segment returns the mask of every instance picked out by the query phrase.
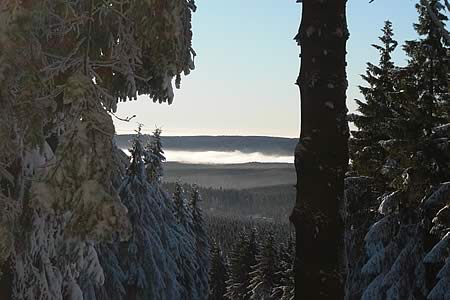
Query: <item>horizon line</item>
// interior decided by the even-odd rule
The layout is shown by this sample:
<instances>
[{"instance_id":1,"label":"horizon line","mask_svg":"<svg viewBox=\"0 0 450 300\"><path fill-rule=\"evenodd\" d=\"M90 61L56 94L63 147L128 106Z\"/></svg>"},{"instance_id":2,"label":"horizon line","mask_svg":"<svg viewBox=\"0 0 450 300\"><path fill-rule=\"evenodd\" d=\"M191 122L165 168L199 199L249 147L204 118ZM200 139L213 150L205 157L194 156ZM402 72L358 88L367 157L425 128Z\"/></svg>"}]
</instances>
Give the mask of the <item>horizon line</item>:
<instances>
[{"instance_id":1,"label":"horizon line","mask_svg":"<svg viewBox=\"0 0 450 300\"><path fill-rule=\"evenodd\" d=\"M272 135L250 134L242 134L244 135L236 134L189 134L185 135L175 134L167 134L169 135L162 134L161 137L263 137L278 138L293 139L297 139L300 137L284 136ZM134 135L137 133L135 132L129 132L119 133L117 132L114 134L118 136L123 135ZM152 133L144 132L143 135L152 135Z\"/></svg>"}]
</instances>

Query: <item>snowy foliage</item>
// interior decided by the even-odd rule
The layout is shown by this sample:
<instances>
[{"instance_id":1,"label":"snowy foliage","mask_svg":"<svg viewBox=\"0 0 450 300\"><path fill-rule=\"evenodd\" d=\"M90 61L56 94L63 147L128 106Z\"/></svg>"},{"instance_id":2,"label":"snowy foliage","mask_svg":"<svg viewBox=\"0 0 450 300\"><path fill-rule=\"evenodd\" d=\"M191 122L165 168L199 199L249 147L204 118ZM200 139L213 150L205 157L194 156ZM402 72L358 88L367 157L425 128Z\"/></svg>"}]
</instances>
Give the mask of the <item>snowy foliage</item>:
<instances>
[{"instance_id":1,"label":"snowy foliage","mask_svg":"<svg viewBox=\"0 0 450 300\"><path fill-rule=\"evenodd\" d=\"M371 224L375 221L376 215L376 205L375 203L377 198L373 191L372 185L373 181L368 177L348 177L345 181L345 185L344 202L345 204L343 212L345 224L344 238L345 244L345 260L347 275L345 290L346 299L356 299L360 298L362 292L368 283L361 275L361 268L365 265L366 255L364 249L364 239Z\"/></svg>"},{"instance_id":2,"label":"snowy foliage","mask_svg":"<svg viewBox=\"0 0 450 300\"><path fill-rule=\"evenodd\" d=\"M181 184L177 183L175 192L173 195L173 213L178 224L182 234L183 239L180 243L178 264L181 271L180 278L184 288L184 292L181 299L206 299L208 295L208 286L209 256L209 245L207 241L203 239L204 228L201 228L202 219L197 219L197 223L194 223L193 215L193 211L186 198L184 190ZM205 263L202 267L201 263Z\"/></svg>"},{"instance_id":3,"label":"snowy foliage","mask_svg":"<svg viewBox=\"0 0 450 300\"><path fill-rule=\"evenodd\" d=\"M119 193L123 203L127 208L132 229L130 239L123 242L117 240L113 243L102 245L101 252L112 256L101 261L105 263L105 284L112 287L111 291L100 288L96 289L97 299L155 299L207 299L208 285L207 279L203 286L199 284L199 278L208 278L209 253L203 256L201 262L197 256L196 239L192 231L187 229L193 228L192 218L187 218L184 224L179 223L174 214L173 200L161 189L159 181L156 177L151 179L147 176L149 152L142 145L139 131L130 150L132 156L127 172L119 189ZM203 221L199 220L197 224L198 230L205 230ZM202 263L206 266L201 268L198 263Z\"/></svg>"},{"instance_id":4,"label":"snowy foliage","mask_svg":"<svg viewBox=\"0 0 450 300\"><path fill-rule=\"evenodd\" d=\"M276 249L274 243L274 239L273 235L269 235L264 243L262 248L260 252L256 257L256 264L251 268L253 269L250 275L251 277L249 289L250 289L250 299L255 300L268 300L272 299L272 291L275 286L275 275L278 271L278 265Z\"/></svg>"},{"instance_id":5,"label":"snowy foliage","mask_svg":"<svg viewBox=\"0 0 450 300\"><path fill-rule=\"evenodd\" d=\"M251 293L250 285L251 277L250 272L252 271L252 267L256 264L256 257L258 252L256 240L256 232L253 230L248 236L245 232L241 232L239 239L236 243L230 256L229 280L227 282L227 292L225 296L230 299L243 300L249 300L252 294Z\"/></svg>"},{"instance_id":6,"label":"snowy foliage","mask_svg":"<svg viewBox=\"0 0 450 300\"><path fill-rule=\"evenodd\" d=\"M114 127L110 113L116 110L116 103L146 93L155 101L172 103L173 97L173 80L178 87L182 73L188 74L193 67L194 52L191 46L191 13L195 8L194 0L146 1L89 1L85 0L25 1L6 0L0 2L0 108L0 268L8 260L7 276L12 282L3 293L10 293L16 299L94 299L100 295L105 299L118 299L128 291L122 285L126 276L142 279L133 269L122 270L122 247L106 246L107 242L118 243L131 236L130 245L137 241L150 241L141 236L143 230L132 226L136 223L127 212L135 214L144 209L154 210L159 204L144 201L138 205L131 204L134 199L165 199L165 203L171 203L156 184L142 194L135 192L120 199L118 189L122 182L123 157L113 145ZM164 231L155 231L151 238L164 240ZM155 272L145 283L165 277ZM127 185L142 191L142 186L135 180ZM184 232L173 222L175 235L183 236ZM173 219L171 208L165 212L164 221ZM155 265L162 266L170 264L157 261ZM179 245L167 242L174 250ZM150 258L159 257L160 253L155 252ZM179 289L168 290L176 294ZM127 199L128 210L124 205Z\"/></svg>"},{"instance_id":7,"label":"snowy foliage","mask_svg":"<svg viewBox=\"0 0 450 300\"><path fill-rule=\"evenodd\" d=\"M291 237L288 241L287 245L282 245L280 250L278 270L274 275L276 278L275 286L272 290L272 294L271 295L272 299L283 300L294 300L295 292L294 288L295 284L294 280L295 276L294 270L295 250L295 246L294 241Z\"/></svg>"},{"instance_id":8,"label":"snowy foliage","mask_svg":"<svg viewBox=\"0 0 450 300\"><path fill-rule=\"evenodd\" d=\"M264 297L268 299L287 300L293 300L294 294L294 273L295 243L288 224L259 219L225 216L219 216L211 214L207 216L209 237L214 241L211 251L210 290L210 299L246 299ZM226 257L225 261L220 260L221 255ZM217 270L225 270L227 274L223 274ZM266 248L264 244L271 244ZM232 292L234 296L227 296ZM249 244L254 245L249 248Z\"/></svg>"},{"instance_id":9,"label":"snowy foliage","mask_svg":"<svg viewBox=\"0 0 450 300\"><path fill-rule=\"evenodd\" d=\"M161 129L157 128L153 133L152 139L146 146L146 153L148 153L147 157L145 158L147 173L150 181L160 182L163 175L163 163L166 159L164 155L164 152L162 148L161 135Z\"/></svg>"},{"instance_id":10,"label":"snowy foliage","mask_svg":"<svg viewBox=\"0 0 450 300\"><path fill-rule=\"evenodd\" d=\"M415 299L425 297L432 299L445 299L445 293L448 293L448 258L450 253L448 241L448 227L440 226L441 230L447 232L444 236L436 234L435 226L427 225L431 223L431 218L425 213L428 209L430 216L440 211L439 207L446 207L450 198L444 196L443 203L431 210L432 205L438 203L440 198L446 190L446 182L440 186L424 200L425 207L412 210L399 207L399 197L405 196L404 192L399 191L380 196L379 219L369 229L364 238L365 254L359 256L354 244L347 244L347 258L350 280L347 284L347 298L360 294L362 299ZM347 229L346 236L354 241L358 239L359 235L357 231ZM430 242L440 236L442 237L431 249L426 250ZM394 209L388 209L388 203L395 203ZM437 224L437 217L433 217L433 222Z\"/></svg>"},{"instance_id":11,"label":"snowy foliage","mask_svg":"<svg viewBox=\"0 0 450 300\"><path fill-rule=\"evenodd\" d=\"M176 183L175 191L173 194L173 202L174 214L178 222L193 236L193 229L190 225L192 220L192 213L189 208L189 204L186 198L185 192L183 187L180 182Z\"/></svg>"},{"instance_id":12,"label":"snowy foliage","mask_svg":"<svg viewBox=\"0 0 450 300\"><path fill-rule=\"evenodd\" d=\"M196 278L196 289L204 294L200 294L201 299L206 299L208 296L208 274L210 267L210 251L209 238L205 228L203 216L200 204L202 200L197 186L194 184L192 191L190 202L190 210L192 213L192 226L195 242L195 258L197 261L197 269L195 270Z\"/></svg>"}]
</instances>

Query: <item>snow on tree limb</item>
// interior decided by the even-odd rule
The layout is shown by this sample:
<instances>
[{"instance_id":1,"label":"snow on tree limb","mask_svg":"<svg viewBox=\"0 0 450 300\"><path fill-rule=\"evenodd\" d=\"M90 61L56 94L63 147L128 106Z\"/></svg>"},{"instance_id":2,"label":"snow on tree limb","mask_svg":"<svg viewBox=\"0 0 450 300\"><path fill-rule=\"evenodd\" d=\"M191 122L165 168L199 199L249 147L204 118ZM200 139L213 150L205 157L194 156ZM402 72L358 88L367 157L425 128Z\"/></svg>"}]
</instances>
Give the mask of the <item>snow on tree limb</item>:
<instances>
[{"instance_id":1,"label":"snow on tree limb","mask_svg":"<svg viewBox=\"0 0 450 300\"><path fill-rule=\"evenodd\" d=\"M114 237L126 238L130 228L126 209L121 202L117 190L120 180L115 163L122 163L113 144L114 126L109 112L116 111L118 101L126 101L144 93L157 102L173 102L173 85L179 87L182 73L187 74L193 69L195 53L192 48L191 14L196 8L193 0L78 0L74 1L60 0L27 1L0 0L0 117L0 175L1 179L0 202L0 261L11 260L11 275L16 279L10 289L16 299L61 299L65 297L79 298L93 293L94 285L101 285L104 280L96 245ZM92 285L88 290L84 282L91 279Z\"/></svg>"}]
</instances>

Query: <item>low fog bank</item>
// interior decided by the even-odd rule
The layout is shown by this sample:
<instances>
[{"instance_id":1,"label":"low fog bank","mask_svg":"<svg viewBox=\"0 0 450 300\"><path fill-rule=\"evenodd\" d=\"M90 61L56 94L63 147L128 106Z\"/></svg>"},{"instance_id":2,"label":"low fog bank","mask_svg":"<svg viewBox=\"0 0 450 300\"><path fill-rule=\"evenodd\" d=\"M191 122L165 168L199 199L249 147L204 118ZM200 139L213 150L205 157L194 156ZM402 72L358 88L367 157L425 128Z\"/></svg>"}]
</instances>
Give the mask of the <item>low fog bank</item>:
<instances>
[{"instance_id":1,"label":"low fog bank","mask_svg":"<svg viewBox=\"0 0 450 300\"><path fill-rule=\"evenodd\" d=\"M246 153L239 151L184 151L167 149L165 152L166 160L169 162L177 162L189 164L238 164L255 162L264 163L294 163L294 156L284 156L272 154L266 154L258 152ZM130 154L128 150L122 149L128 155Z\"/></svg>"}]
</instances>

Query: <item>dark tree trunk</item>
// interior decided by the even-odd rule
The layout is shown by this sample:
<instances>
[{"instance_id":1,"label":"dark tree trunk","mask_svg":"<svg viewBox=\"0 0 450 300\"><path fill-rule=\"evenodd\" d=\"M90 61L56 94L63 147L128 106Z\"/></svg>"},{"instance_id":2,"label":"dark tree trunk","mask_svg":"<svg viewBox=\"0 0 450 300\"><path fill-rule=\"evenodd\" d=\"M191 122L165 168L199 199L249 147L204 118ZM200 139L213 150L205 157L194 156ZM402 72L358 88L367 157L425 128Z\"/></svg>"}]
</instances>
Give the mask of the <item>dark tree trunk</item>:
<instances>
[{"instance_id":1,"label":"dark tree trunk","mask_svg":"<svg viewBox=\"0 0 450 300\"><path fill-rule=\"evenodd\" d=\"M290 217L295 226L297 235L296 242L297 252L295 268L295 299L340 299L344 298L343 245L343 226L340 210L343 201L344 185L344 177L348 163L348 138L349 134L347 121L346 94L347 85L346 74L346 43L348 36L346 17L346 0L303 0L302 21L296 39L301 47L301 68L297 83L300 87L301 101L301 133L299 142L295 151L295 164L297 175L297 194L296 205Z\"/></svg>"},{"instance_id":2,"label":"dark tree trunk","mask_svg":"<svg viewBox=\"0 0 450 300\"><path fill-rule=\"evenodd\" d=\"M0 265L0 299L12 299L12 294L13 280L14 280L13 276L13 272L11 268L13 261L11 257L10 256L7 261Z\"/></svg>"}]
</instances>

